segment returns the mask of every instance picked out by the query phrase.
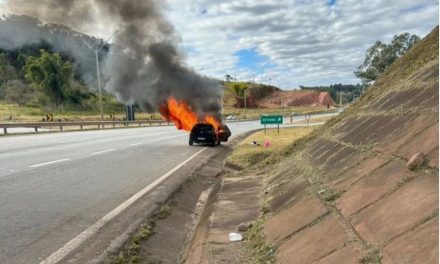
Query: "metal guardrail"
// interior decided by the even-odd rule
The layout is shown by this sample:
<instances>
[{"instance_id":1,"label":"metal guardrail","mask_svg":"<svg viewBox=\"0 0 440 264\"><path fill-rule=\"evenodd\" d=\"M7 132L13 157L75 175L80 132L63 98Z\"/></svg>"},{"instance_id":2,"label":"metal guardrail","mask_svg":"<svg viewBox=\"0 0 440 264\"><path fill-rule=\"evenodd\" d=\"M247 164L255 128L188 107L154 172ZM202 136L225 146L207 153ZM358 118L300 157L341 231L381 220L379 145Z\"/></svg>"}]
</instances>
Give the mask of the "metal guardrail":
<instances>
[{"instance_id":1,"label":"metal guardrail","mask_svg":"<svg viewBox=\"0 0 440 264\"><path fill-rule=\"evenodd\" d=\"M63 128L68 127L78 127L80 131L90 127L96 127L97 129L129 127L155 126L169 126L173 124L169 122L161 120L141 120L139 121L82 121L64 122L66 121L58 122L34 122L12 123L0 123L0 129L3 129L4 134L8 133L8 128L34 128L35 132L37 133L39 129L48 128L59 128L59 131L63 131Z\"/></svg>"},{"instance_id":2,"label":"metal guardrail","mask_svg":"<svg viewBox=\"0 0 440 264\"><path fill-rule=\"evenodd\" d=\"M170 126L175 125L171 122L160 120L141 120L137 121L77 121L45 122L33 122L11 123L0 123L0 129L3 129L3 134L8 134L8 128L34 128L35 133L39 133L39 129L51 129L56 128L56 131L63 131L65 127L74 128L79 128L76 130L96 129L119 128L137 127L150 126ZM244 119L226 120L226 122L236 122L251 121L260 120L253 118L247 118L249 119Z\"/></svg>"},{"instance_id":3,"label":"metal guardrail","mask_svg":"<svg viewBox=\"0 0 440 264\"><path fill-rule=\"evenodd\" d=\"M141 120L137 121L72 121L50 122L34 122L12 123L0 123L0 129L3 129L3 134L8 134L8 128L34 128L35 133L38 133L40 129L48 128L52 130L52 128L58 128L58 131L63 131L63 127L78 127L79 130L94 129L89 127L95 127L96 129L117 128L121 128L149 126L170 126L175 124L170 122L162 120ZM255 121L260 120L260 117L253 117L255 118L233 119L229 120L225 120L226 123L236 122ZM312 113L306 113L312 115L327 113L335 113L341 110L338 109L333 110L316 112ZM300 115L305 115L303 114L297 114Z\"/></svg>"}]
</instances>

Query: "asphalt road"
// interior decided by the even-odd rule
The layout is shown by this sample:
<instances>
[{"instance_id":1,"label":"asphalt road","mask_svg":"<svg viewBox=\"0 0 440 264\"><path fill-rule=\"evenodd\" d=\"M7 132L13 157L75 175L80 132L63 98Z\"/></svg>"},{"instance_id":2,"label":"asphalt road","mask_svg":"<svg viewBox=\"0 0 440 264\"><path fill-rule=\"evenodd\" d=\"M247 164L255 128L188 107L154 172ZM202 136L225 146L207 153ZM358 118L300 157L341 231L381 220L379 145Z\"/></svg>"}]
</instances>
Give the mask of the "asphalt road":
<instances>
[{"instance_id":1,"label":"asphalt road","mask_svg":"<svg viewBox=\"0 0 440 264\"><path fill-rule=\"evenodd\" d=\"M0 137L0 263L39 263L116 207L201 149L188 146L188 134L171 127L145 127L147 128L117 129L40 134ZM228 124L234 136L260 127L259 121Z\"/></svg>"},{"instance_id":2,"label":"asphalt road","mask_svg":"<svg viewBox=\"0 0 440 264\"><path fill-rule=\"evenodd\" d=\"M72 238L150 183L201 149L188 146L188 134L177 130L173 127L149 127L141 128L43 134L1 137L0 144L0 263L18 263L15 261L25 259L31 263L38 263L54 252ZM258 122L233 123L229 126L235 135L260 127ZM38 253L28 248L38 248L37 243L44 244L45 251ZM53 233L59 234L58 239L53 240ZM54 241L45 241L49 238Z\"/></svg>"}]
</instances>

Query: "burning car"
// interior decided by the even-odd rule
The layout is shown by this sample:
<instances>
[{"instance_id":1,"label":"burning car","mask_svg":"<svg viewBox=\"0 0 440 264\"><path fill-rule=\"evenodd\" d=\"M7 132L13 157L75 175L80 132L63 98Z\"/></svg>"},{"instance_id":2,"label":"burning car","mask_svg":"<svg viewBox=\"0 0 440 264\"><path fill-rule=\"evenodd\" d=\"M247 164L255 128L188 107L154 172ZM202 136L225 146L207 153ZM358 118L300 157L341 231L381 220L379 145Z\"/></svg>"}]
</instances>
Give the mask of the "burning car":
<instances>
[{"instance_id":1,"label":"burning car","mask_svg":"<svg viewBox=\"0 0 440 264\"><path fill-rule=\"evenodd\" d=\"M220 124L216 129L214 125L208 123L198 123L193 126L189 138L189 145L193 145L195 143L207 143L213 146L219 145L222 141L226 142L231 135L229 128L224 124Z\"/></svg>"},{"instance_id":2,"label":"burning car","mask_svg":"<svg viewBox=\"0 0 440 264\"><path fill-rule=\"evenodd\" d=\"M186 102L181 100L177 100L171 97L160 107L159 111L164 118L165 119L174 123L177 129L190 132L189 145L193 145L195 143L208 143L214 146L218 145L222 142L227 142L231 134L230 129L217 117L209 113L200 113L193 111L191 106Z\"/></svg>"},{"instance_id":3,"label":"burning car","mask_svg":"<svg viewBox=\"0 0 440 264\"><path fill-rule=\"evenodd\" d=\"M218 134L220 141L225 142L227 142L230 136L231 136L231 132L227 125L225 124L220 124L218 128Z\"/></svg>"}]
</instances>

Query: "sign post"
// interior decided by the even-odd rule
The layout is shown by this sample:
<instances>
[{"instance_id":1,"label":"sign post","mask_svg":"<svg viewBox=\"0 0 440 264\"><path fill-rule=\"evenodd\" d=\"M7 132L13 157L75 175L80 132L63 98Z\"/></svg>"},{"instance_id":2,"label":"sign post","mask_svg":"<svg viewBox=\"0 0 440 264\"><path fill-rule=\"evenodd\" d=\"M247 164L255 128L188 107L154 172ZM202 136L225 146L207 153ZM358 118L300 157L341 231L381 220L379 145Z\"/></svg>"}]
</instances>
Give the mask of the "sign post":
<instances>
[{"instance_id":1,"label":"sign post","mask_svg":"<svg viewBox=\"0 0 440 264\"><path fill-rule=\"evenodd\" d=\"M272 124L276 124L277 125L278 135L279 133L279 125L282 124L283 124L283 116L279 115L268 115L264 116L261 116L260 121L261 124L264 125L265 132L266 134L266 125Z\"/></svg>"},{"instance_id":2,"label":"sign post","mask_svg":"<svg viewBox=\"0 0 440 264\"><path fill-rule=\"evenodd\" d=\"M311 118L312 117L308 114L305 115L305 119L307 122L307 126L309 126L309 122Z\"/></svg>"}]
</instances>

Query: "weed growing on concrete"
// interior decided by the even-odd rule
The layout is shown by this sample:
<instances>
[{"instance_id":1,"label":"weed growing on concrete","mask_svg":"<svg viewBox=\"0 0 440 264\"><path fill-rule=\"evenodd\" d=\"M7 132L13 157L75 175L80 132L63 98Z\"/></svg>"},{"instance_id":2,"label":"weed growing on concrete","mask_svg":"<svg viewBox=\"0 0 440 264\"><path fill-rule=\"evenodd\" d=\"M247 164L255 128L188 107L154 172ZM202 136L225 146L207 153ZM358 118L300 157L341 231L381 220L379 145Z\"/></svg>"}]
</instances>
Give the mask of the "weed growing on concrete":
<instances>
[{"instance_id":1,"label":"weed growing on concrete","mask_svg":"<svg viewBox=\"0 0 440 264\"><path fill-rule=\"evenodd\" d=\"M432 213L421 220L419 225L423 225L424 224L430 220L438 216L439 215L439 211L438 209L436 210Z\"/></svg>"},{"instance_id":2,"label":"weed growing on concrete","mask_svg":"<svg viewBox=\"0 0 440 264\"><path fill-rule=\"evenodd\" d=\"M155 224L155 221L151 221L147 224L145 224L140 227L137 233L133 236L131 240L123 250L117 255L111 258L111 264L132 264L139 263L140 259L139 254L140 243L152 235Z\"/></svg>"},{"instance_id":3,"label":"weed growing on concrete","mask_svg":"<svg viewBox=\"0 0 440 264\"><path fill-rule=\"evenodd\" d=\"M155 217L157 217L157 219L164 219L168 217L171 213L172 207L174 206L174 202L168 202L160 207L154 214Z\"/></svg>"},{"instance_id":4,"label":"weed growing on concrete","mask_svg":"<svg viewBox=\"0 0 440 264\"><path fill-rule=\"evenodd\" d=\"M140 262L140 258L139 254L140 246L141 242L149 238L154 232L155 222L166 218L171 214L172 209L175 205L175 201L170 201L158 208L151 218L147 224L143 224L129 242L120 252L118 255L111 257L111 264L135 264Z\"/></svg>"},{"instance_id":5,"label":"weed growing on concrete","mask_svg":"<svg viewBox=\"0 0 440 264\"><path fill-rule=\"evenodd\" d=\"M380 264L383 255L382 254L382 250L378 248L374 247L370 245L365 251L364 255L363 256L360 260L360 263L365 264Z\"/></svg>"},{"instance_id":6,"label":"weed growing on concrete","mask_svg":"<svg viewBox=\"0 0 440 264\"><path fill-rule=\"evenodd\" d=\"M250 263L261 264L270 264L275 263L275 249L273 245L269 244L266 240L262 231L263 227L264 219L259 219L245 234L245 244L246 250L248 250L250 254Z\"/></svg>"}]
</instances>

